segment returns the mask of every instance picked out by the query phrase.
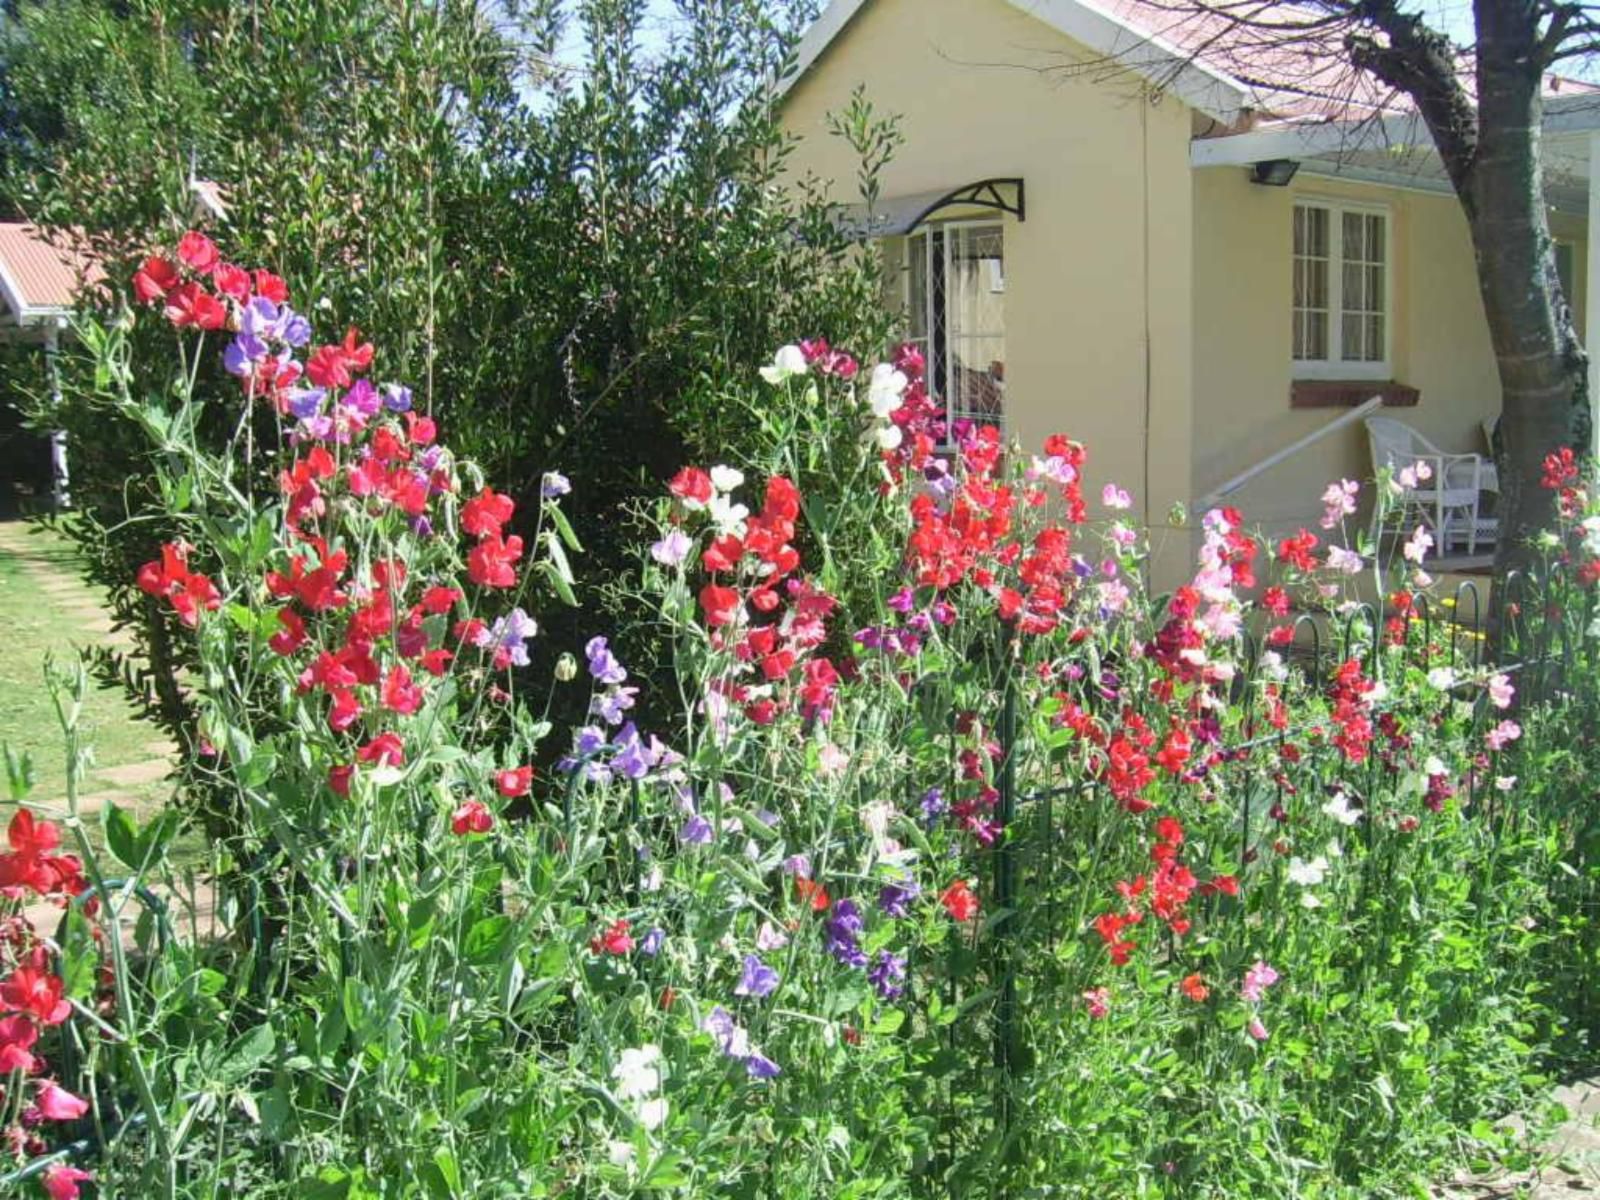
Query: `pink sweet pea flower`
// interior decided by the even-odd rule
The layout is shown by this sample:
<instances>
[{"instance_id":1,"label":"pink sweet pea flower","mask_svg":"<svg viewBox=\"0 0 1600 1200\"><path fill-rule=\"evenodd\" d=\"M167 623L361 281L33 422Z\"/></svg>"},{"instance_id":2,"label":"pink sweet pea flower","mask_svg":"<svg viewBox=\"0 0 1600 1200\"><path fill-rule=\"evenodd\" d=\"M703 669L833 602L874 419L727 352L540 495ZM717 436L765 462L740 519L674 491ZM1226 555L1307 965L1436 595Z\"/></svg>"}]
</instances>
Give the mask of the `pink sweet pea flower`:
<instances>
[{"instance_id":1,"label":"pink sweet pea flower","mask_svg":"<svg viewBox=\"0 0 1600 1200\"><path fill-rule=\"evenodd\" d=\"M42 1178L42 1183L51 1200L78 1200L80 1194L79 1183L93 1179L92 1173L70 1166L57 1163L47 1169Z\"/></svg>"},{"instance_id":2,"label":"pink sweet pea flower","mask_svg":"<svg viewBox=\"0 0 1600 1200\"><path fill-rule=\"evenodd\" d=\"M83 1116L89 1109L87 1101L65 1090L52 1081L46 1081L41 1086L36 1098L36 1105L41 1115L47 1120L66 1121L75 1120Z\"/></svg>"}]
</instances>

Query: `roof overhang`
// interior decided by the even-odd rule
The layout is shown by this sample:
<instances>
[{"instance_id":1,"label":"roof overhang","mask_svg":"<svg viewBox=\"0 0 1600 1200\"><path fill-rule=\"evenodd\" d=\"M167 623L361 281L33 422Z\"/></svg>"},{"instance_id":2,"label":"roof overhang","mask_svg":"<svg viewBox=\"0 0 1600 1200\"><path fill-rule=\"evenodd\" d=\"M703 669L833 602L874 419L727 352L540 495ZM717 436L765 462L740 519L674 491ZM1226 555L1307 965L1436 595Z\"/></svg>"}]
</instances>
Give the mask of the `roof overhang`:
<instances>
[{"instance_id":1,"label":"roof overhang","mask_svg":"<svg viewBox=\"0 0 1600 1200\"><path fill-rule=\"evenodd\" d=\"M996 211L1014 216L1020 221L1026 221L1025 182L1020 176L986 179L955 187L888 198L871 206L859 205L840 206L835 219L842 230L852 237L863 239L902 235L909 232L943 209Z\"/></svg>"},{"instance_id":2,"label":"roof overhang","mask_svg":"<svg viewBox=\"0 0 1600 1200\"><path fill-rule=\"evenodd\" d=\"M17 282L5 265L4 259L0 259L0 329L21 329L58 326L71 317L71 310L63 307L30 305L26 300Z\"/></svg>"},{"instance_id":3,"label":"roof overhang","mask_svg":"<svg viewBox=\"0 0 1600 1200\"><path fill-rule=\"evenodd\" d=\"M1454 196L1454 187L1444 169L1423 118L1415 113L1368 117L1360 120L1282 123L1242 133L1195 139L1191 144L1191 165L1196 168L1243 167L1270 160L1286 159L1298 162L1304 175L1371 183L1406 190ZM1585 216L1590 185L1588 140L1600 132L1600 96L1574 95L1546 99L1540 152L1546 167L1546 200L1557 210Z\"/></svg>"},{"instance_id":4,"label":"roof overhang","mask_svg":"<svg viewBox=\"0 0 1600 1200\"><path fill-rule=\"evenodd\" d=\"M1011 7L1035 19L1107 60L1107 65L1121 68L1219 122L1231 125L1253 106L1251 89L1237 79L1198 62L1162 38L1144 33L1088 0L1005 0ZM780 98L787 94L872 0L832 0L798 43L794 69L774 84L774 94Z\"/></svg>"}]
</instances>

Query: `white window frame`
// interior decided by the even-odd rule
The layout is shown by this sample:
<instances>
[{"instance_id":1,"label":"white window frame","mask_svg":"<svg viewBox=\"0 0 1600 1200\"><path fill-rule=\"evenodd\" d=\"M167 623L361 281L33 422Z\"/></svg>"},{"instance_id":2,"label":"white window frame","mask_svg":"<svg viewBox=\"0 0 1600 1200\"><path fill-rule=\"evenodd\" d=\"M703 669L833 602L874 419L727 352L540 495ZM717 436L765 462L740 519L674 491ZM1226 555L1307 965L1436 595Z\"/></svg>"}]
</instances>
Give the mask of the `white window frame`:
<instances>
[{"instance_id":1,"label":"white window frame","mask_svg":"<svg viewBox=\"0 0 1600 1200\"><path fill-rule=\"evenodd\" d=\"M945 353L942 362L934 363L935 327L944 319L938 308L934 279L934 231L945 234L940 240L945 258L943 276L949 280L952 248L951 232L966 229L997 230L1002 244L1001 267L984 274L982 283L991 293L1002 294L1006 291L1003 258L1008 222L1001 218L979 217L924 222L903 237L901 301L907 314L912 310L912 256L921 249L925 285L924 310L922 314L924 335L907 339L921 347L928 372L927 384L931 395L937 398L944 409L947 427L959 418L995 425L1004 435L1006 424L1005 384L1000 380L1000 409L998 413L984 414L957 411L953 408L950 372L954 357L949 352L950 332L944 333ZM983 331L956 335L981 338L994 335ZM1007 337L1007 330L1003 323L998 336ZM942 377L935 378L936 369ZM948 442L940 448L949 449Z\"/></svg>"},{"instance_id":2,"label":"white window frame","mask_svg":"<svg viewBox=\"0 0 1600 1200\"><path fill-rule=\"evenodd\" d=\"M1328 279L1328 359L1294 359L1292 340L1290 349L1293 377L1299 379L1391 379L1394 342L1394 223L1391 207L1385 204L1308 194L1294 195L1291 212L1291 224L1289 305L1292 323L1294 309L1292 220L1293 210L1304 207L1325 209L1328 213L1329 236ZM1343 218L1346 213L1380 217L1383 223L1384 258L1383 321L1383 351L1380 361L1343 358L1343 277L1344 271Z\"/></svg>"}]
</instances>

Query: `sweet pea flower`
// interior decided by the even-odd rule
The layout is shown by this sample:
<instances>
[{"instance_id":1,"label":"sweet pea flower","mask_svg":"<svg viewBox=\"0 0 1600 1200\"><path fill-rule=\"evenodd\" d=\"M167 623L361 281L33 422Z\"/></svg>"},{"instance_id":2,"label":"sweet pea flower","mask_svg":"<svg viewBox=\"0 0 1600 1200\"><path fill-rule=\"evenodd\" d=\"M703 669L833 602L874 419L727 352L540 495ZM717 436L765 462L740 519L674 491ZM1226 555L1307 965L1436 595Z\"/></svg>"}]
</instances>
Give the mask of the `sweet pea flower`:
<instances>
[{"instance_id":1,"label":"sweet pea flower","mask_svg":"<svg viewBox=\"0 0 1600 1200\"><path fill-rule=\"evenodd\" d=\"M1132 504L1131 494L1114 483L1107 483L1102 490L1102 502L1105 507L1118 510L1123 510L1131 508Z\"/></svg>"},{"instance_id":2,"label":"sweet pea flower","mask_svg":"<svg viewBox=\"0 0 1600 1200\"><path fill-rule=\"evenodd\" d=\"M808 365L805 354L798 345L785 345L777 351L771 364L760 368L759 373L762 379L770 384L778 385L793 377L807 374Z\"/></svg>"},{"instance_id":3,"label":"sweet pea flower","mask_svg":"<svg viewBox=\"0 0 1600 1200\"><path fill-rule=\"evenodd\" d=\"M1485 735L1485 743L1489 750L1498 752L1520 737L1522 733L1521 727L1514 721L1507 719L1500 722Z\"/></svg>"},{"instance_id":4,"label":"sweet pea flower","mask_svg":"<svg viewBox=\"0 0 1600 1200\"><path fill-rule=\"evenodd\" d=\"M636 1048L624 1049L611 1073L617 1097L622 1100L631 1100L646 1097L658 1090L660 1086L660 1075L657 1066L661 1056L660 1048L653 1044L646 1044Z\"/></svg>"},{"instance_id":5,"label":"sweet pea flower","mask_svg":"<svg viewBox=\"0 0 1600 1200\"><path fill-rule=\"evenodd\" d=\"M873 369L869 382L869 406L875 417L885 421L896 411L902 407L904 402L903 396L908 384L906 376L890 364L880 363Z\"/></svg>"},{"instance_id":6,"label":"sweet pea flower","mask_svg":"<svg viewBox=\"0 0 1600 1200\"><path fill-rule=\"evenodd\" d=\"M1502 672L1491 675L1486 685L1489 698L1494 707L1503 710L1510 706L1514 698L1515 690L1508 676Z\"/></svg>"},{"instance_id":7,"label":"sweet pea flower","mask_svg":"<svg viewBox=\"0 0 1600 1200\"><path fill-rule=\"evenodd\" d=\"M1402 554L1406 561L1420 566L1427 553L1435 545L1434 540L1425 526L1419 524L1402 548Z\"/></svg>"},{"instance_id":8,"label":"sweet pea flower","mask_svg":"<svg viewBox=\"0 0 1600 1200\"><path fill-rule=\"evenodd\" d=\"M1338 526L1345 516L1354 514L1357 508L1356 499L1359 492L1359 484L1349 479L1342 479L1334 483L1330 483L1321 498L1324 508L1324 513L1320 523L1323 529L1332 529Z\"/></svg>"},{"instance_id":9,"label":"sweet pea flower","mask_svg":"<svg viewBox=\"0 0 1600 1200\"><path fill-rule=\"evenodd\" d=\"M692 539L680 530L675 528L670 530L659 540L650 547L651 557L657 562L665 566L678 566L682 564L692 547Z\"/></svg>"},{"instance_id":10,"label":"sweet pea flower","mask_svg":"<svg viewBox=\"0 0 1600 1200\"><path fill-rule=\"evenodd\" d=\"M628 674L625 668L610 650L607 637L597 636L590 639L585 646L585 654L590 674L596 682L606 685L620 684L626 681Z\"/></svg>"},{"instance_id":11,"label":"sweet pea flower","mask_svg":"<svg viewBox=\"0 0 1600 1200\"><path fill-rule=\"evenodd\" d=\"M737 469L724 465L712 466L709 473L712 484L716 492L729 493L741 486L746 481L743 473Z\"/></svg>"},{"instance_id":12,"label":"sweet pea flower","mask_svg":"<svg viewBox=\"0 0 1600 1200\"><path fill-rule=\"evenodd\" d=\"M895 955L886 949L880 951L874 964L868 973L868 979L881 999L890 1000L898 999L904 992L903 982L905 975L906 958L902 955Z\"/></svg>"},{"instance_id":13,"label":"sweet pea flower","mask_svg":"<svg viewBox=\"0 0 1600 1200\"><path fill-rule=\"evenodd\" d=\"M1265 1042L1269 1036L1269 1032L1259 1017L1252 1017L1247 1026L1247 1031L1250 1037L1258 1042Z\"/></svg>"},{"instance_id":14,"label":"sweet pea flower","mask_svg":"<svg viewBox=\"0 0 1600 1200\"><path fill-rule=\"evenodd\" d=\"M541 495L544 499L552 500L571 493L572 486L569 480L563 475L558 472L551 471L544 474L541 484Z\"/></svg>"},{"instance_id":15,"label":"sweet pea flower","mask_svg":"<svg viewBox=\"0 0 1600 1200\"><path fill-rule=\"evenodd\" d=\"M1343 547L1334 545L1328 548L1326 564L1327 568L1348 575L1358 574L1363 568L1363 560L1360 554Z\"/></svg>"},{"instance_id":16,"label":"sweet pea flower","mask_svg":"<svg viewBox=\"0 0 1600 1200\"><path fill-rule=\"evenodd\" d=\"M776 970L762 962L758 955L750 954L744 957L740 980L734 989L734 994L759 999L767 997L779 987L780 977Z\"/></svg>"},{"instance_id":17,"label":"sweet pea flower","mask_svg":"<svg viewBox=\"0 0 1600 1200\"><path fill-rule=\"evenodd\" d=\"M57 1163L50 1166L45 1172L42 1178L42 1184L51 1200L79 1200L80 1193L79 1184L94 1179L93 1174L76 1167Z\"/></svg>"},{"instance_id":18,"label":"sweet pea flower","mask_svg":"<svg viewBox=\"0 0 1600 1200\"><path fill-rule=\"evenodd\" d=\"M1262 999L1266 989L1279 981L1279 973L1264 961L1258 960L1245 973L1241 987L1241 998L1248 1002L1257 1003Z\"/></svg>"},{"instance_id":19,"label":"sweet pea flower","mask_svg":"<svg viewBox=\"0 0 1600 1200\"><path fill-rule=\"evenodd\" d=\"M1109 1003L1110 997L1109 990L1102 986L1083 992L1082 996L1089 1014L1092 1019L1098 1020L1106 1018L1109 1014Z\"/></svg>"}]
</instances>

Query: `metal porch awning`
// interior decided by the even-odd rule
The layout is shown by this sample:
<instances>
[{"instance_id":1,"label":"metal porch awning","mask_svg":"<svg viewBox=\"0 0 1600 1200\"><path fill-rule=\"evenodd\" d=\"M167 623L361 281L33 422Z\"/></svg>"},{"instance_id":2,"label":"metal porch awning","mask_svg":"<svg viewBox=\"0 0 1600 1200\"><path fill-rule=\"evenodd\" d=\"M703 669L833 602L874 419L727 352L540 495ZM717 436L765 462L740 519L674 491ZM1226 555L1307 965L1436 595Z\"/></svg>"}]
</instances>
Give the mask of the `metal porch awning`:
<instances>
[{"instance_id":1,"label":"metal porch awning","mask_svg":"<svg viewBox=\"0 0 1600 1200\"><path fill-rule=\"evenodd\" d=\"M1025 190L1024 180L1019 177L999 177L985 179L952 188L887 198L869 208L865 205L841 206L834 217L840 229L855 238L868 239L906 234L941 210L947 208L978 208L1007 213L1022 221L1026 219Z\"/></svg>"}]
</instances>

